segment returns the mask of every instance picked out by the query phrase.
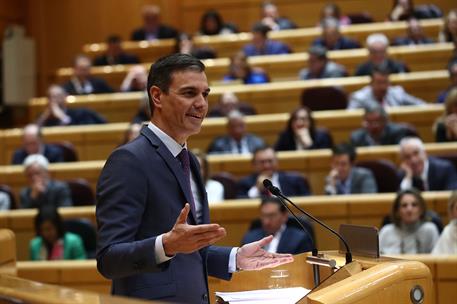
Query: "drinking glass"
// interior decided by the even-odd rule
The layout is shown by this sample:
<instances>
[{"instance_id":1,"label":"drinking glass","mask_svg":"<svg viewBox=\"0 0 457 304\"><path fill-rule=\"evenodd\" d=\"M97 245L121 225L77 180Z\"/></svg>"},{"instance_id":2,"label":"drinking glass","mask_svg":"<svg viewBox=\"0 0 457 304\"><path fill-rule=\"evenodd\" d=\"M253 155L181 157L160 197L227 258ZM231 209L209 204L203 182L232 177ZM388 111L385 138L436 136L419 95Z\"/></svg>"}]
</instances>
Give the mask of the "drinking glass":
<instances>
[{"instance_id":1,"label":"drinking glass","mask_svg":"<svg viewBox=\"0 0 457 304\"><path fill-rule=\"evenodd\" d=\"M284 288L285 288L289 287L290 283L289 278L289 274L288 270L280 269L273 269L270 274L268 287L271 289Z\"/></svg>"}]
</instances>

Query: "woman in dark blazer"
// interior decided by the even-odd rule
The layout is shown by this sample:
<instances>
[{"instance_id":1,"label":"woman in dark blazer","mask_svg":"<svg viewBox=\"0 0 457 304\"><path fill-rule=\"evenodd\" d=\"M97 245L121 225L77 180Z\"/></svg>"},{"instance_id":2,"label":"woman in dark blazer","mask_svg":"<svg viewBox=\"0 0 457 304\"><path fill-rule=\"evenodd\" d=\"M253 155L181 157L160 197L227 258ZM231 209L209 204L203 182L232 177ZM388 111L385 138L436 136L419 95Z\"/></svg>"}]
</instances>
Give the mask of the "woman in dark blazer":
<instances>
[{"instance_id":1,"label":"woman in dark blazer","mask_svg":"<svg viewBox=\"0 0 457 304\"><path fill-rule=\"evenodd\" d=\"M331 136L327 130L315 127L315 122L312 116L311 110L308 107L302 106L292 111L285 130L280 134L275 146L276 151L304 150L311 149L318 149L331 148L333 144L333 141Z\"/></svg>"}]
</instances>

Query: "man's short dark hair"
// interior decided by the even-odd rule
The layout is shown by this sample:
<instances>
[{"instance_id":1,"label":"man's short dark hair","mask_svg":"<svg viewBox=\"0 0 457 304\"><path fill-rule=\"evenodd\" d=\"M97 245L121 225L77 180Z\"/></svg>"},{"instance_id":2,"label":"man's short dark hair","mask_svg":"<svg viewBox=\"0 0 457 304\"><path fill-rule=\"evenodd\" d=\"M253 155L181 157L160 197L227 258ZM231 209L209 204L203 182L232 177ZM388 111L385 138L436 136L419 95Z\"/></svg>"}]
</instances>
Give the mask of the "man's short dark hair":
<instances>
[{"instance_id":1,"label":"man's short dark hair","mask_svg":"<svg viewBox=\"0 0 457 304\"><path fill-rule=\"evenodd\" d=\"M325 47L319 46L313 46L309 48L308 53L317 57L318 59L323 60L327 60L327 50Z\"/></svg>"},{"instance_id":2,"label":"man's short dark hair","mask_svg":"<svg viewBox=\"0 0 457 304\"><path fill-rule=\"evenodd\" d=\"M375 113L381 115L381 116L384 120L388 120L388 115L386 111L382 105L378 104L367 104L367 105L363 107L364 111L364 115Z\"/></svg>"},{"instance_id":3,"label":"man's short dark hair","mask_svg":"<svg viewBox=\"0 0 457 304\"><path fill-rule=\"evenodd\" d=\"M373 78L375 74L380 74L388 77L390 75L390 71L387 67L381 66L375 66L372 70L371 75L370 73L371 78Z\"/></svg>"},{"instance_id":4,"label":"man's short dark hair","mask_svg":"<svg viewBox=\"0 0 457 304\"><path fill-rule=\"evenodd\" d=\"M285 206L282 203L277 197L271 197L265 196L267 197L263 197L261 201L260 208L267 204L271 203L274 204L278 205L279 209L281 213L285 213L287 211Z\"/></svg>"},{"instance_id":5,"label":"man's short dark hair","mask_svg":"<svg viewBox=\"0 0 457 304\"><path fill-rule=\"evenodd\" d=\"M252 161L253 163L257 154L258 153L262 151L268 150L269 149L273 149L271 150L275 151L273 147L269 145L265 144L263 145L262 145L254 149L254 151L252 153Z\"/></svg>"},{"instance_id":6,"label":"man's short dark hair","mask_svg":"<svg viewBox=\"0 0 457 304\"><path fill-rule=\"evenodd\" d=\"M121 43L122 40L120 36L115 34L113 35L108 36L106 42L109 44L114 44Z\"/></svg>"},{"instance_id":7,"label":"man's short dark hair","mask_svg":"<svg viewBox=\"0 0 457 304\"><path fill-rule=\"evenodd\" d=\"M355 161L356 157L356 150L354 146L348 143L343 143L333 146L332 150L332 154L333 156L342 155L348 155L351 163L352 163Z\"/></svg>"},{"instance_id":8,"label":"man's short dark hair","mask_svg":"<svg viewBox=\"0 0 457 304\"><path fill-rule=\"evenodd\" d=\"M150 108L152 115L154 109L153 104L152 97L150 94L150 90L152 86L156 86L160 88L164 93L168 94L169 88L172 81L172 77L173 73L181 71L187 71L204 72L205 68L204 64L198 59L188 54L175 53L161 58L151 65L148 77L147 89L148 93Z\"/></svg>"},{"instance_id":9,"label":"man's short dark hair","mask_svg":"<svg viewBox=\"0 0 457 304\"><path fill-rule=\"evenodd\" d=\"M267 33L272 30L271 29L270 27L264 24L259 22L254 25L252 29L252 32L256 33L260 33L261 34L265 37L267 37Z\"/></svg>"}]
</instances>

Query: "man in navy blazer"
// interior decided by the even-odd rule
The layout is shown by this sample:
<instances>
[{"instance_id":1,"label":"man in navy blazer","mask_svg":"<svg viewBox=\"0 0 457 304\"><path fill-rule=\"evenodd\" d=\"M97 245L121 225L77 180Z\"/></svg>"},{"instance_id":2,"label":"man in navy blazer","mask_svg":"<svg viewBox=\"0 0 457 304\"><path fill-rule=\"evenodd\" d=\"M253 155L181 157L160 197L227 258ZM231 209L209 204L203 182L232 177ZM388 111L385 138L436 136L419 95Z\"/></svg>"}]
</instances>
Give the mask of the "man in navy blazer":
<instances>
[{"instance_id":1,"label":"man in navy blazer","mask_svg":"<svg viewBox=\"0 0 457 304\"><path fill-rule=\"evenodd\" d=\"M268 32L271 30L268 26L261 23L257 23L259 24L254 25L252 32L253 36L252 43L245 45L243 49L245 55L249 57L249 56L270 55L287 54L291 52L289 46L280 41L270 40L267 36Z\"/></svg>"},{"instance_id":2,"label":"man in navy blazer","mask_svg":"<svg viewBox=\"0 0 457 304\"><path fill-rule=\"evenodd\" d=\"M287 225L288 220L289 218L287 210L277 197L266 197L262 199L260 207L260 213L261 227L252 229L245 234L242 241L242 245L259 240L269 235L273 235L273 241L264 248L270 252L297 254L313 250L313 241L309 233L297 228Z\"/></svg>"},{"instance_id":3,"label":"man in navy blazer","mask_svg":"<svg viewBox=\"0 0 457 304\"><path fill-rule=\"evenodd\" d=\"M400 141L400 157L402 161L401 168L399 174L401 182L400 187L401 190L407 189L413 187L423 191L430 191L453 190L457 190L457 173L455 167L449 161L432 157L427 157L427 155L422 141L416 137L406 137Z\"/></svg>"},{"instance_id":4,"label":"man in navy blazer","mask_svg":"<svg viewBox=\"0 0 457 304\"><path fill-rule=\"evenodd\" d=\"M177 30L169 26L162 24L160 20L160 8L155 5L145 5L142 10L142 16L144 25L140 28L133 31L131 35L131 40L136 41L146 40L167 39L172 39L177 38L178 34Z\"/></svg>"},{"instance_id":5,"label":"man in navy blazer","mask_svg":"<svg viewBox=\"0 0 457 304\"><path fill-rule=\"evenodd\" d=\"M209 88L203 65L198 59L186 54L174 54L157 60L150 70L148 81L148 91L151 110L151 122L141 130L141 134L133 141L116 149L109 157L101 173L97 187L97 197L96 216L98 225L97 268L102 275L113 280L112 289L113 294L146 299L186 303L209 303L207 274L229 280L232 273L240 269L251 270L280 265L293 259L290 255L268 253L261 248L271 242L272 236L239 248L211 246L226 235L225 229L216 224L210 224L207 197L197 161L194 155L187 151L187 137L200 131L202 122L207 112Z\"/></svg>"},{"instance_id":6,"label":"man in navy blazer","mask_svg":"<svg viewBox=\"0 0 457 304\"><path fill-rule=\"evenodd\" d=\"M278 171L278 161L274 149L269 146L263 146L254 151L252 161L253 168L255 173L246 177L241 179L238 183L238 197L243 198L247 197L252 198L270 195L268 191L263 187L263 179L270 179L275 186L279 187L283 194L287 196L303 196L310 195L311 193L309 185L306 179L302 176L296 173L290 172L284 172Z\"/></svg>"}]
</instances>

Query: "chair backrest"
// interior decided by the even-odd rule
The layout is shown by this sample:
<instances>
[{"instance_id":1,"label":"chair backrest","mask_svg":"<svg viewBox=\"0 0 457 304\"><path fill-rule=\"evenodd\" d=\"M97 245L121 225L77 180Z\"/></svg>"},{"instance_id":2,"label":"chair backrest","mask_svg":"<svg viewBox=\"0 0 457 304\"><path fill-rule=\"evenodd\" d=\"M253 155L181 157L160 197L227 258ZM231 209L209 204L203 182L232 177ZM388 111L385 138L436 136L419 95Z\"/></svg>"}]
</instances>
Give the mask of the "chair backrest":
<instances>
[{"instance_id":1,"label":"chair backrest","mask_svg":"<svg viewBox=\"0 0 457 304\"><path fill-rule=\"evenodd\" d=\"M397 169L395 165L391 161L387 160L369 160L365 161L358 161L356 164L357 166L366 168L371 170L375 178L377 184L378 192L381 193L397 192L398 190L400 181L397 173Z\"/></svg>"},{"instance_id":2,"label":"chair backrest","mask_svg":"<svg viewBox=\"0 0 457 304\"><path fill-rule=\"evenodd\" d=\"M79 177L78 179L72 179L66 181L70 189L73 205L76 206L95 205L95 196L93 191L88 181Z\"/></svg>"},{"instance_id":3,"label":"chair backrest","mask_svg":"<svg viewBox=\"0 0 457 304\"><path fill-rule=\"evenodd\" d=\"M350 20L351 20L351 24L357 24L368 23L372 23L373 21L373 19L371 15L367 12L364 12L360 13L355 13L349 14L347 15Z\"/></svg>"},{"instance_id":4,"label":"chair backrest","mask_svg":"<svg viewBox=\"0 0 457 304\"><path fill-rule=\"evenodd\" d=\"M347 105L347 96L345 92L338 88L334 87L321 87L315 88L305 89L302 93L301 97L301 101L302 105L309 107L312 111L327 110L342 109L346 109Z\"/></svg>"},{"instance_id":5,"label":"chair backrest","mask_svg":"<svg viewBox=\"0 0 457 304\"><path fill-rule=\"evenodd\" d=\"M223 185L224 189L224 199L235 199L237 196L238 191L237 187L237 183L235 177L231 174L227 172L220 172L216 174L213 174L210 178L219 182Z\"/></svg>"},{"instance_id":6,"label":"chair backrest","mask_svg":"<svg viewBox=\"0 0 457 304\"><path fill-rule=\"evenodd\" d=\"M64 220L64 227L65 231L73 233L79 235L83 241L85 250L86 250L87 258L95 258L96 242L96 233L95 229L91 223L86 219L73 219L69 220Z\"/></svg>"},{"instance_id":7,"label":"chair backrest","mask_svg":"<svg viewBox=\"0 0 457 304\"><path fill-rule=\"evenodd\" d=\"M10 205L9 209L15 209L17 208L17 204L15 196L12 190L8 185L0 184L0 191L5 193L9 196L10 200Z\"/></svg>"},{"instance_id":8,"label":"chair backrest","mask_svg":"<svg viewBox=\"0 0 457 304\"><path fill-rule=\"evenodd\" d=\"M58 142L51 142L52 145L59 147L62 151L65 163L66 162L75 162L79 160L76 150L74 146L71 142L65 141L60 141Z\"/></svg>"}]
</instances>

